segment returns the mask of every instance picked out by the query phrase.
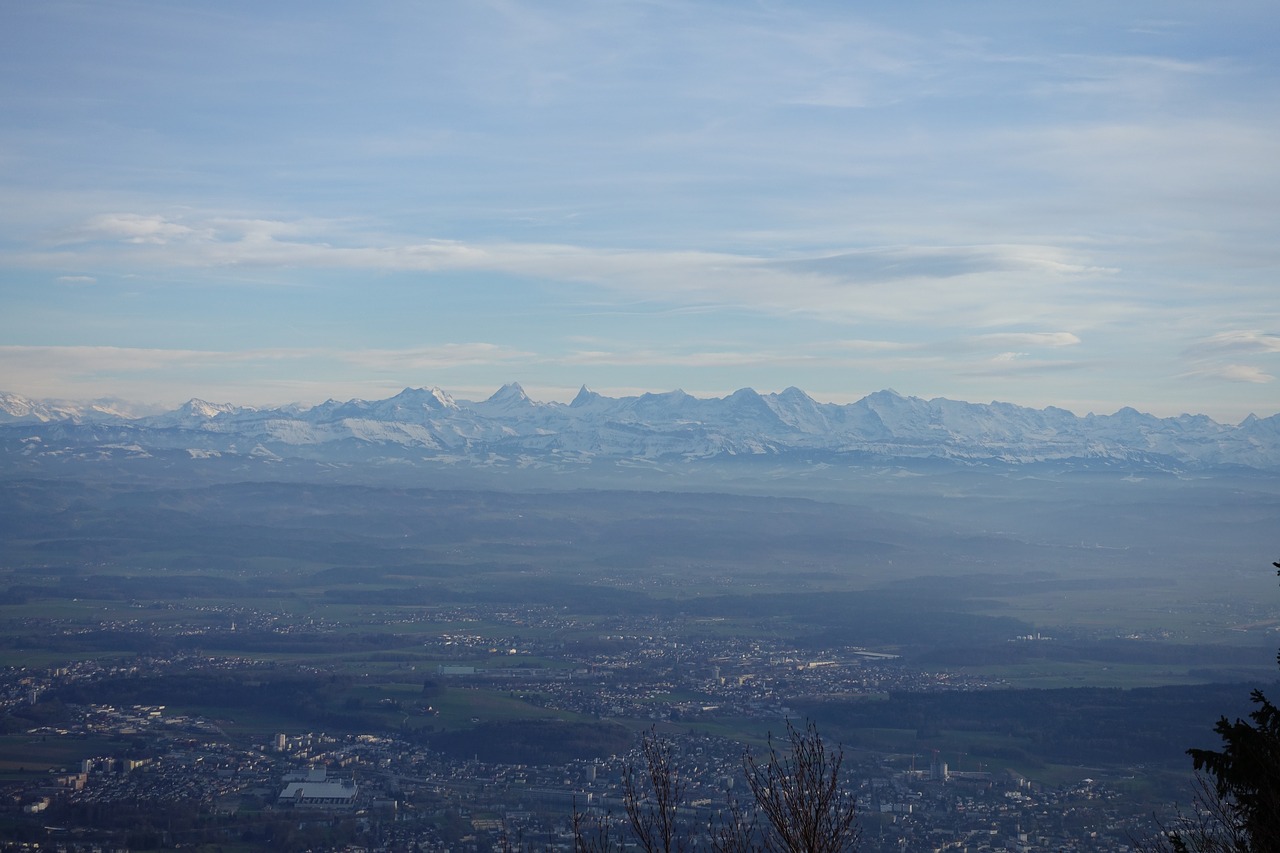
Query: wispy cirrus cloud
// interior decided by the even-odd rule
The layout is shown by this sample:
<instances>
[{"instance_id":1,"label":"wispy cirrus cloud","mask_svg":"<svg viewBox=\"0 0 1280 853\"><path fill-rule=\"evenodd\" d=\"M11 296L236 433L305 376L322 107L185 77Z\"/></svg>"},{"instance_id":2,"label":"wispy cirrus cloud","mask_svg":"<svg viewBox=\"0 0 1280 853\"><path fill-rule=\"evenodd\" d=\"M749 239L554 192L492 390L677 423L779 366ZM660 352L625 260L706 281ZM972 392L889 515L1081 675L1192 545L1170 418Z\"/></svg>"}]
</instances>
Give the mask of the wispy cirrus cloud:
<instances>
[{"instance_id":1,"label":"wispy cirrus cloud","mask_svg":"<svg viewBox=\"0 0 1280 853\"><path fill-rule=\"evenodd\" d=\"M1190 355L1207 355L1225 353L1280 353L1280 334L1256 330L1232 330L1217 333L1201 339L1192 344L1187 351Z\"/></svg>"},{"instance_id":2,"label":"wispy cirrus cloud","mask_svg":"<svg viewBox=\"0 0 1280 853\"><path fill-rule=\"evenodd\" d=\"M1077 274L1106 274L1118 272L1114 268L1094 267L1081 263L1078 253L1051 246L1021 245L986 245L982 246L917 247L885 247L815 257L769 262L781 268L827 275L846 280L891 281L914 278L945 278L982 273L1021 271L1066 275Z\"/></svg>"},{"instance_id":3,"label":"wispy cirrus cloud","mask_svg":"<svg viewBox=\"0 0 1280 853\"><path fill-rule=\"evenodd\" d=\"M1049 80L1035 83L1033 91L1045 97L1077 96L1138 103L1149 108L1153 102L1185 95L1187 88L1198 84L1205 78L1216 78L1232 72L1232 64L1220 58L1193 60L1151 54L1070 54L1048 58L1045 62L1051 66L1054 73Z\"/></svg>"},{"instance_id":4,"label":"wispy cirrus cloud","mask_svg":"<svg viewBox=\"0 0 1280 853\"><path fill-rule=\"evenodd\" d=\"M130 213L106 213L92 217L74 232L65 238L65 243L98 240L117 240L132 244L164 245L176 240L195 238L211 238L215 233L209 228L196 229L173 220L161 216Z\"/></svg>"},{"instance_id":5,"label":"wispy cirrus cloud","mask_svg":"<svg viewBox=\"0 0 1280 853\"><path fill-rule=\"evenodd\" d=\"M1050 245L896 246L780 258L726 251L618 248L557 243L416 239L375 234L341 221L283 221L249 218L113 214L93 218L85 227L72 232L82 243L71 247L66 239L47 253L24 252L12 260L27 265L66 265L70 248L80 264L116 269L202 270L215 277L220 270L249 268L288 271L303 269L437 274L484 271L593 288L604 294L661 301L674 307L736 307L772 314L810 314L821 317L993 325L1011 314L1032 320L1047 318L1061 309L1062 283L1113 276L1117 270L1093 264L1081 250Z\"/></svg>"},{"instance_id":6,"label":"wispy cirrus cloud","mask_svg":"<svg viewBox=\"0 0 1280 853\"><path fill-rule=\"evenodd\" d=\"M614 366L721 367L739 367L806 362L813 360L814 356L793 352L784 352L768 350L747 351L739 350L709 350L683 351L679 349L631 348L622 348L614 350L579 350L555 359L559 363L570 365Z\"/></svg>"},{"instance_id":7,"label":"wispy cirrus cloud","mask_svg":"<svg viewBox=\"0 0 1280 853\"><path fill-rule=\"evenodd\" d=\"M969 341L976 346L1057 348L1079 346L1083 341L1072 332L1057 331L1055 332L1015 332L993 333L974 337Z\"/></svg>"},{"instance_id":8,"label":"wispy cirrus cloud","mask_svg":"<svg viewBox=\"0 0 1280 853\"><path fill-rule=\"evenodd\" d=\"M367 349L332 352L332 357L340 361L367 369L388 372L395 372L407 370L432 370L462 366L493 365L509 364L534 358L536 354L532 352L491 343L463 343L402 349Z\"/></svg>"},{"instance_id":9,"label":"wispy cirrus cloud","mask_svg":"<svg viewBox=\"0 0 1280 853\"><path fill-rule=\"evenodd\" d=\"M1180 374L1180 378L1251 384L1265 384L1275 380L1275 376L1260 365L1240 363L1234 359L1254 357L1266 358L1280 354L1280 335L1256 329L1233 329L1216 333L1196 340L1183 351L1183 356L1193 365L1193 369Z\"/></svg>"},{"instance_id":10,"label":"wispy cirrus cloud","mask_svg":"<svg viewBox=\"0 0 1280 853\"><path fill-rule=\"evenodd\" d=\"M985 375L1077 370L1088 364L1085 360L1036 357L1027 352L997 349L997 345L1023 345L1043 349L1055 349L1080 343L1071 333L1007 333L976 338L939 341L917 340L835 340L800 342L787 346L760 347L755 349L672 346L658 348L635 345L605 345L598 341L594 347L579 349L564 356L546 359L561 364L601 366L666 366L695 368L784 366L793 368L818 367L852 370L906 370L923 369L951 371L959 375Z\"/></svg>"},{"instance_id":11,"label":"wispy cirrus cloud","mask_svg":"<svg viewBox=\"0 0 1280 853\"><path fill-rule=\"evenodd\" d=\"M916 341L879 340L867 339L841 339L827 343L830 348L839 351L866 353L876 353L897 352L906 350L919 349L925 346L922 342Z\"/></svg>"},{"instance_id":12,"label":"wispy cirrus cloud","mask_svg":"<svg viewBox=\"0 0 1280 853\"><path fill-rule=\"evenodd\" d=\"M532 353L497 344L477 342L399 349L280 348L256 348L241 350L209 350L100 346L30 346L0 345L0 364L59 364L65 367L77 367L86 374L105 371L140 371L169 369L176 365L212 365L249 362L274 362L325 358L365 367L380 366L438 367L463 364L498 363L530 357Z\"/></svg>"},{"instance_id":13,"label":"wispy cirrus cloud","mask_svg":"<svg viewBox=\"0 0 1280 853\"><path fill-rule=\"evenodd\" d=\"M1082 371L1095 367L1091 362L1084 360L1053 360L1031 357L1029 353L1009 351L999 353L989 357L958 362L953 367L955 375L970 377L1003 377L1065 373Z\"/></svg>"},{"instance_id":14,"label":"wispy cirrus cloud","mask_svg":"<svg viewBox=\"0 0 1280 853\"><path fill-rule=\"evenodd\" d=\"M1274 376L1253 365L1228 364L1189 372L1182 374L1182 378L1187 378L1223 381L1241 383L1262 384L1269 383L1275 380Z\"/></svg>"}]
</instances>

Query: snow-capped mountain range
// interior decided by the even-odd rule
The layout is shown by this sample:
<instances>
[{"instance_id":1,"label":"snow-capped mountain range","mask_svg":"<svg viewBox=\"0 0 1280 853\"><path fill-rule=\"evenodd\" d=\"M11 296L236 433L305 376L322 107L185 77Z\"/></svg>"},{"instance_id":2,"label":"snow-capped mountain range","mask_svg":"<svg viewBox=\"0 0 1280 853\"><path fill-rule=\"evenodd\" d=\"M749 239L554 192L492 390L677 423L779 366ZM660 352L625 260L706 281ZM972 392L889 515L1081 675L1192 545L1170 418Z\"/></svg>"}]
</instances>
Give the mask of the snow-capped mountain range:
<instances>
[{"instance_id":1,"label":"snow-capped mountain range","mask_svg":"<svg viewBox=\"0 0 1280 853\"><path fill-rule=\"evenodd\" d=\"M457 400L437 388L409 388L387 400L328 401L317 406L258 409L193 400L173 411L141 417L117 400L82 404L32 400L0 392L0 438L6 453L31 457L49 453L77 455L86 459L176 452L192 459L231 456L341 462L436 462L458 464L578 465L604 461L675 462L749 456L856 462L943 458L960 464L1009 465L1047 462L1170 470L1193 470L1226 466L1266 470L1280 470L1280 414L1226 426L1200 414L1161 419L1126 407L1111 415L1077 415L1059 408L1034 409L1005 403L978 404L938 398L926 400L881 390L849 405L819 403L796 387L765 395L746 388L722 398L694 398L681 390L610 399L583 387L571 404L536 402L513 382L481 402Z\"/></svg>"}]
</instances>

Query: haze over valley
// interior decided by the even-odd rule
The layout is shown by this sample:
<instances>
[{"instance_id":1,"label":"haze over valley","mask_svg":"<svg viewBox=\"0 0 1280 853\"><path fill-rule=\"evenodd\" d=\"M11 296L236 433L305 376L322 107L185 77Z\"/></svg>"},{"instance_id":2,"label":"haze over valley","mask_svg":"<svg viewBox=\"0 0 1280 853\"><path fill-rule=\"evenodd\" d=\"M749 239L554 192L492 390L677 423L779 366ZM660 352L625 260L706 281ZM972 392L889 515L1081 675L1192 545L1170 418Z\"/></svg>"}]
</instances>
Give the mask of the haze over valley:
<instances>
[{"instance_id":1,"label":"haze over valley","mask_svg":"<svg viewBox=\"0 0 1280 853\"><path fill-rule=\"evenodd\" d=\"M1278 693L1280 512L1280 53L1272 2L789 4L711 0L492 0L355 3L7 3L0 32L0 670L0 853L175 850L209 853L593 853L774 850L801 819L777 803L832 804L833 853L1159 850L1185 819L1232 819L1197 802L1194 771Z\"/></svg>"},{"instance_id":2,"label":"haze over valley","mask_svg":"<svg viewBox=\"0 0 1280 853\"><path fill-rule=\"evenodd\" d=\"M188 796L236 810L238 819L187 822L193 838L240 836L274 846L338 844L358 827L340 816L324 833L288 830L265 811L287 770L303 761L355 779L360 804L396 803L416 844L454 844L466 834L442 820L473 796L449 781L459 773L494 776L473 808L509 814L480 833L556 832L573 797L618 797L616 763L646 726L715 759L706 772L732 774L733 743L756 743L788 718L811 719L846 749L870 850L895 849L941 832L958 839L984 837L995 813L997 834L1031 826L1041 842L1107 850L1152 830L1151 815L1173 808L1189 784L1185 748L1211 745L1212 722L1227 708L1243 714L1246 684L1271 682L1280 617L1257 556L1273 545L1280 500L1264 418L1229 427L1204 418L1160 419L1126 412L1100 417L877 394L851 406L818 405L800 391L702 401L675 392L612 401L584 390L574 404L538 404L510 385L482 403L458 402L442 392L408 390L388 400L269 411L198 403L144 417L7 396L0 517L0 659L6 662L5 738L10 785L32 797L31 771L69 773L73 791L35 800L104 839L163 844L167 837L152 819L132 818L134 829L91 815L89 803L110 801L130 815L140 795L170 824ZM182 769L166 731L192 730L221 777ZM138 724L101 717L106 708L141 708L171 723L120 746ZM528 765L550 774L532 800L504 768ZM122 755L147 762L123 789L111 769ZM384 813L365 838L390 843L398 831ZM41 831L18 819L6 831L37 839ZM83 753L91 770L76 777L66 760ZM1222 461L1244 447L1259 467ZM161 793L176 772L189 794ZM997 810L1015 792L1026 808ZM271 762L249 757L275 743ZM969 801L964 819L944 805Z\"/></svg>"}]
</instances>

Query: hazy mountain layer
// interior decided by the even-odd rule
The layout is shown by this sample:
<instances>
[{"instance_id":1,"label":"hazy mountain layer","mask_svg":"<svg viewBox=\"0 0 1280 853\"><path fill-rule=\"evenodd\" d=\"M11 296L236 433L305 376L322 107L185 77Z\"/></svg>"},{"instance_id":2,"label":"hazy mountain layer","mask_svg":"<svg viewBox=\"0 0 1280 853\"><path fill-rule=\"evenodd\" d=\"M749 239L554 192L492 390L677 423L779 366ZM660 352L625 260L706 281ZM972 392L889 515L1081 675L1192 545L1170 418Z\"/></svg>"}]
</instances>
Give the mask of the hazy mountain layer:
<instances>
[{"instance_id":1,"label":"hazy mountain layer","mask_svg":"<svg viewBox=\"0 0 1280 853\"><path fill-rule=\"evenodd\" d=\"M1126 407L1114 414L1078 416L1059 408L1034 409L1005 403L978 404L938 398L926 400L881 390L847 406L816 401L797 388L764 395L745 388L723 398L700 399L678 391L611 399L583 388L570 404L535 402L514 382L480 403L455 399L438 389L408 389L387 400L328 401L317 406L258 409L192 400L173 412L132 418L124 406L31 400L0 393L0 435L7 453L34 459L49 453L93 460L177 452L189 458L234 457L344 463L434 462L476 466L515 465L574 468L593 463L660 463L750 457L802 461L808 464L932 459L962 464L1107 466L1170 471L1233 467L1272 470L1280 468L1280 415L1223 425L1201 414L1161 419Z\"/></svg>"}]
</instances>

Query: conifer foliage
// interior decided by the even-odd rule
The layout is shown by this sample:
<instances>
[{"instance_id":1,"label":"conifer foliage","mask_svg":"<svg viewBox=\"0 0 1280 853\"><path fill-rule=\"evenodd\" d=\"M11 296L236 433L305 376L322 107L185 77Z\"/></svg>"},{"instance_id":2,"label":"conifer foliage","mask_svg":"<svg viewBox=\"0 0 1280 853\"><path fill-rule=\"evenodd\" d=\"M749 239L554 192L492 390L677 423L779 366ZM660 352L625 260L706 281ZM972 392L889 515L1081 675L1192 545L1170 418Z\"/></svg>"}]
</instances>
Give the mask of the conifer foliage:
<instances>
[{"instance_id":1,"label":"conifer foliage","mask_svg":"<svg viewBox=\"0 0 1280 853\"><path fill-rule=\"evenodd\" d=\"M1280 709L1256 688L1250 695L1255 708L1249 715L1251 722L1221 718L1215 727L1223 742L1222 750L1189 749L1199 780L1194 816L1182 818L1176 827L1166 833L1163 848L1182 853L1261 853L1265 851L1280 851ZM1280 575L1280 561L1274 565Z\"/></svg>"}]
</instances>

